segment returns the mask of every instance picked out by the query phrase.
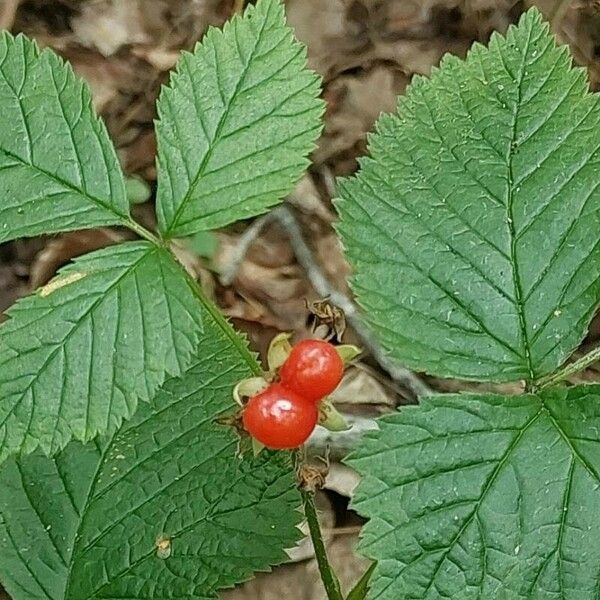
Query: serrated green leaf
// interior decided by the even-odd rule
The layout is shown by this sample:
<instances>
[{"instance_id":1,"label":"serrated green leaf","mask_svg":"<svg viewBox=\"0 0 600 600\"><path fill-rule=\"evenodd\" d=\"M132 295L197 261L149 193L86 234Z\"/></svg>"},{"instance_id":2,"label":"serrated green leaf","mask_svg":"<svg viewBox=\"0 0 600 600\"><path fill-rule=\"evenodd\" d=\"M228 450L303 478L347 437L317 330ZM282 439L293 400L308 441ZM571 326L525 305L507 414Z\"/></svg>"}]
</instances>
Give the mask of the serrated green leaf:
<instances>
[{"instance_id":1,"label":"serrated green leaf","mask_svg":"<svg viewBox=\"0 0 600 600\"><path fill-rule=\"evenodd\" d=\"M48 454L63 448L70 439L89 440L97 434L112 430L135 411L138 400L149 400L168 375L178 375L188 367L201 330L200 304L181 269L165 250L146 242L132 242L101 250L79 258L37 293L18 302L8 311L9 319L0 329L0 462L8 455L18 451L27 453L39 446Z\"/></svg>"},{"instance_id":2,"label":"serrated green leaf","mask_svg":"<svg viewBox=\"0 0 600 600\"><path fill-rule=\"evenodd\" d=\"M361 549L367 556L378 561L369 598L380 600L427 599L596 600L600 579L600 386L592 385L516 397L455 395L429 397L418 407L412 407L379 420L380 431L367 434L364 445L349 462L365 477L355 494L354 507L370 520L362 534Z\"/></svg>"},{"instance_id":3,"label":"serrated green leaf","mask_svg":"<svg viewBox=\"0 0 600 600\"><path fill-rule=\"evenodd\" d=\"M323 103L319 99L319 78L306 68L306 50L293 37L291 29L286 26L283 7L280 0L261 0L247 8L243 16L235 16L220 30L212 27L192 54L184 53L168 87L164 88L159 98L157 130L159 176L157 210L160 231L168 237L189 235L202 230L212 229L262 213L289 193L308 165L307 155L313 148L319 132Z\"/></svg>"},{"instance_id":4,"label":"serrated green leaf","mask_svg":"<svg viewBox=\"0 0 600 600\"><path fill-rule=\"evenodd\" d=\"M151 403L142 405L134 417L109 441L96 445L73 442L52 460L37 453L18 460L11 458L0 468L0 579L14 600L150 599L200 599L216 597L216 590L247 579L252 573L287 559L282 549L293 546L298 537L298 501L288 454L264 452L257 458L236 456L237 435L232 428L215 424L215 418L232 409L231 390L237 380L251 375L232 342L205 313L205 334L199 348L197 364L181 378L170 380Z\"/></svg>"},{"instance_id":5,"label":"serrated green leaf","mask_svg":"<svg viewBox=\"0 0 600 600\"><path fill-rule=\"evenodd\" d=\"M399 103L399 115L382 117L369 143L371 157L363 161L360 176L343 182L338 205L342 219L339 229L355 272L354 289L370 322L394 357L407 366L442 376L484 380L536 379L559 366L582 338L599 299L600 287L600 170L600 100L589 92L584 70L572 68L567 47L558 48L537 10L532 9L503 37L494 33L487 48L476 43L465 61L448 55L429 80L417 77Z\"/></svg>"},{"instance_id":6,"label":"serrated green leaf","mask_svg":"<svg viewBox=\"0 0 600 600\"><path fill-rule=\"evenodd\" d=\"M112 144L109 139L104 125L93 112L90 92L86 84L74 75L71 67L50 50L40 51L35 43L20 35L15 38L6 32L0 32L0 219L0 242L34 235L123 223L128 220L129 210L122 173Z\"/></svg>"}]
</instances>

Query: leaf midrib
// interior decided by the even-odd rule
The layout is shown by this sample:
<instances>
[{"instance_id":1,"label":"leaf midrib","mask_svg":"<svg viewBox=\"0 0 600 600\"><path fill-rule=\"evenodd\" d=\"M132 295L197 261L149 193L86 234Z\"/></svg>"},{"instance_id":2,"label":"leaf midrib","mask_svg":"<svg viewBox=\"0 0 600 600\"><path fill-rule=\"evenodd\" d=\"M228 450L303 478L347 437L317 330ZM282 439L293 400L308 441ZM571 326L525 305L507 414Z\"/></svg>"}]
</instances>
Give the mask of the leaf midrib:
<instances>
[{"instance_id":1,"label":"leaf midrib","mask_svg":"<svg viewBox=\"0 0 600 600\"><path fill-rule=\"evenodd\" d=\"M106 201L99 198L89 193L88 190L81 189L59 176L48 171L37 165L27 161L21 157L1 147L0 152L22 165L30 168L40 173L46 177L70 191L75 193L87 199L91 202L104 210L111 213L125 226L130 227L131 224L129 215L118 211L115 207Z\"/></svg>"},{"instance_id":2,"label":"leaf midrib","mask_svg":"<svg viewBox=\"0 0 600 600\"><path fill-rule=\"evenodd\" d=\"M464 533L467 528L478 514L478 512L487 494L496 480L498 475L521 440L526 432L539 418L546 410L545 406L542 404L538 410L525 424L509 445L504 454L498 462L497 466L493 469L486 482L480 497L475 503L474 509L462 526L443 552L439 562L430 578L430 582L424 592L424 596L428 593L434 583L438 573L447 556Z\"/></svg>"},{"instance_id":3,"label":"leaf midrib","mask_svg":"<svg viewBox=\"0 0 600 600\"><path fill-rule=\"evenodd\" d=\"M73 571L75 561L73 559L77 547L77 543L80 538L80 532L85 519L90 502L95 492L100 471L103 467L106 456L114 440L118 433L116 430L106 441L104 448L100 452L96 469L95 470L82 507L78 524L73 538L72 549L69 555L69 564L66 575L65 584L64 600L68 600L69 596L72 579L71 575Z\"/></svg>"},{"instance_id":4,"label":"leaf midrib","mask_svg":"<svg viewBox=\"0 0 600 600\"><path fill-rule=\"evenodd\" d=\"M232 106L247 75L251 64L269 18L268 13L264 18L260 28L256 36L255 42L244 65L241 73L232 93L225 106L214 133L212 139L208 141L208 148L198 167L197 172L188 189L184 197L181 201L172 218L171 223L164 232L163 236L166 239L170 238L179 225L179 221L198 183L202 177L220 139L222 131L229 116ZM216 50L215 53L215 68L218 69L216 61Z\"/></svg>"},{"instance_id":5,"label":"leaf midrib","mask_svg":"<svg viewBox=\"0 0 600 600\"><path fill-rule=\"evenodd\" d=\"M513 150L516 142L517 122L522 96L522 86L525 69L525 64L531 40L532 30L531 24L528 29L527 39L523 49L517 84L517 95L512 116L511 133L506 156L508 182L506 200L507 222L510 238L510 254L512 269L512 276L515 295L515 305L519 322L521 346L528 373L527 382L527 387L531 386L535 379L535 372L532 360L530 343L528 337L523 298L523 292L517 257L517 246L518 240L515 228L513 207L514 197ZM505 64L506 72L512 77L511 73ZM502 53L499 54L504 65Z\"/></svg>"}]
</instances>

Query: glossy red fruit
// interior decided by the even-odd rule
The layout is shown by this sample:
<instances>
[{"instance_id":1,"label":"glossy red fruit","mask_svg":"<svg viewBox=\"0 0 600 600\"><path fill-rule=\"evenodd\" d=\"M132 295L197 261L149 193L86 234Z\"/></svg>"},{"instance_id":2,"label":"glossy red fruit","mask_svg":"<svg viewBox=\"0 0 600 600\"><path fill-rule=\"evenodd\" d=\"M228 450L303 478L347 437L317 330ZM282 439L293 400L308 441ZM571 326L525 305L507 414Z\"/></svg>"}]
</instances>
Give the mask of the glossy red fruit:
<instances>
[{"instance_id":1,"label":"glossy red fruit","mask_svg":"<svg viewBox=\"0 0 600 600\"><path fill-rule=\"evenodd\" d=\"M302 396L314 402L319 401L332 392L338 385L342 379L344 368L343 361L332 344L321 340L310 339L301 341L293 347L288 357L280 371L280 379L282 384Z\"/></svg>"},{"instance_id":2,"label":"glossy red fruit","mask_svg":"<svg viewBox=\"0 0 600 600\"><path fill-rule=\"evenodd\" d=\"M250 399L244 409L242 417L244 427L249 434L267 447L274 449L283 449L296 448L305 442L317 424L318 416L318 410L315 404L278 383L273 383L265 390Z\"/></svg>"}]
</instances>

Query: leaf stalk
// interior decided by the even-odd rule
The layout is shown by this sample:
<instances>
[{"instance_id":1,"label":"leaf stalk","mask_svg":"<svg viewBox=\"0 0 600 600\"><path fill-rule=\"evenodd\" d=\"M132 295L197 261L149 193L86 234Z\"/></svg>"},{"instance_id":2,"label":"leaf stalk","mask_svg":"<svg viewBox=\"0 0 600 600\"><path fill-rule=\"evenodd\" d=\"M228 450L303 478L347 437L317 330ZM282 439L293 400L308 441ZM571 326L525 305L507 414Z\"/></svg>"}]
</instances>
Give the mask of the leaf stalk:
<instances>
[{"instance_id":1,"label":"leaf stalk","mask_svg":"<svg viewBox=\"0 0 600 600\"><path fill-rule=\"evenodd\" d=\"M569 364L557 371L538 380L537 385L540 390L554 385L583 370L600 359L600 346L595 348L577 360Z\"/></svg>"},{"instance_id":2,"label":"leaf stalk","mask_svg":"<svg viewBox=\"0 0 600 600\"><path fill-rule=\"evenodd\" d=\"M338 579L330 563L328 558L319 523L313 493L305 490L300 491L311 538L321 578L329 600L344 600Z\"/></svg>"}]
</instances>

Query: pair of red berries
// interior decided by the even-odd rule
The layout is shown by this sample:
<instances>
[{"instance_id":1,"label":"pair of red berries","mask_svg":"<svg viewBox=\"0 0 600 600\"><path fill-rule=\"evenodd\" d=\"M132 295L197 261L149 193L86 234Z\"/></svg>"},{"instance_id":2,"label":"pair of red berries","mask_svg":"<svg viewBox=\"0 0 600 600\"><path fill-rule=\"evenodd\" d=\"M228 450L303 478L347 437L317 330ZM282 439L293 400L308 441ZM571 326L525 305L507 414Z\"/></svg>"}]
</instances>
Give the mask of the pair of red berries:
<instances>
[{"instance_id":1,"label":"pair of red berries","mask_svg":"<svg viewBox=\"0 0 600 600\"><path fill-rule=\"evenodd\" d=\"M325 341L312 339L302 341L294 346L279 372L279 381L271 384L263 391L250 399L244 409L242 417L244 427L251 436L266 446L273 449L286 449L298 447L306 441L314 429L319 418L318 403L335 389L341 381L344 369L344 362L333 345Z\"/></svg>"}]
</instances>

